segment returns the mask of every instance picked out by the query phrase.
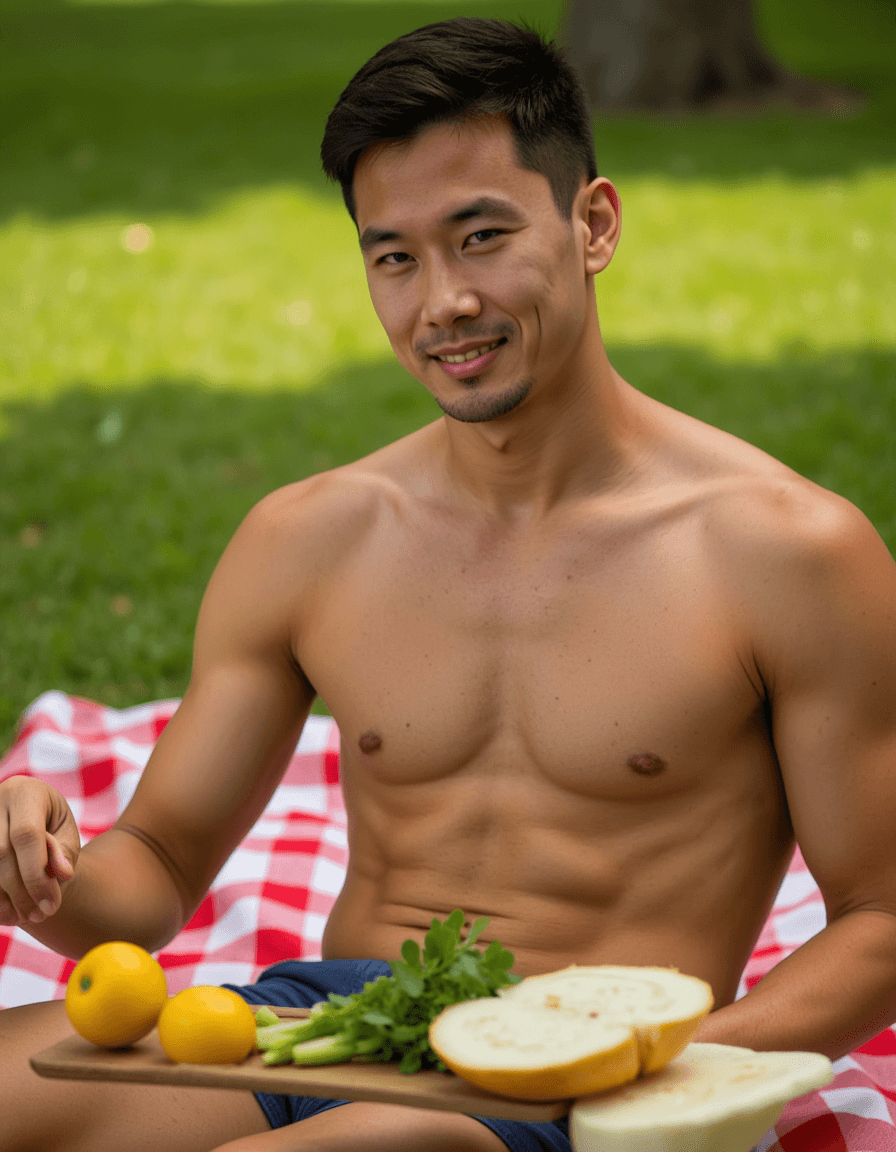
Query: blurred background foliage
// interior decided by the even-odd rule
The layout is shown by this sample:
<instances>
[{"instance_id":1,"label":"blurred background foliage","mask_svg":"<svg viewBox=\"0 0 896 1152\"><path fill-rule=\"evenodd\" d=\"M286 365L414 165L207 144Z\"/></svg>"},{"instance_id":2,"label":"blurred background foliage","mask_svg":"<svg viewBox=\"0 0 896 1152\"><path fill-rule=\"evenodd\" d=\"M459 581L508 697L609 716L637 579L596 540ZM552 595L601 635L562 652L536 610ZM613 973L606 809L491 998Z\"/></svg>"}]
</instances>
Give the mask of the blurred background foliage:
<instances>
[{"instance_id":1,"label":"blurred background foliage","mask_svg":"<svg viewBox=\"0 0 896 1152\"><path fill-rule=\"evenodd\" d=\"M362 455L439 415L423 388L396 366L370 307L352 224L319 170L318 147L327 112L354 70L389 38L425 23L462 14L523 18L552 34L560 24L560 0L392 0L219 0L212 2L0 0L4 55L0 78L0 636L0 750L10 743L19 712L42 690L58 688L118 706L182 694L189 676L193 624L204 585L227 540L253 502L275 487ZM761 0L758 21L774 53L799 73L846 83L866 96L864 109L841 119L772 109L747 115L615 116L595 123L599 170L618 183L624 206L624 238L616 259L597 284L602 326L614 363L630 381L663 401L742 436L858 504L896 548L896 150L896 13L888 0L852 0L846 20L841 0Z\"/></svg>"}]
</instances>

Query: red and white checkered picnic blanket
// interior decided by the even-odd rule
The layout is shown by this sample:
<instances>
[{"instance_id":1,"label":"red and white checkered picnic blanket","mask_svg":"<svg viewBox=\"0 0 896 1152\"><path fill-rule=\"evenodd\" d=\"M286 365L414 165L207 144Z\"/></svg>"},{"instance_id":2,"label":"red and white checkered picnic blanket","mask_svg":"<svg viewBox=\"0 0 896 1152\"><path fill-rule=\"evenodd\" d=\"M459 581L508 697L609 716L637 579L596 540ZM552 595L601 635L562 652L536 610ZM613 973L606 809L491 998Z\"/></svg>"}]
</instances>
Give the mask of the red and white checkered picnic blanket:
<instances>
[{"instance_id":1,"label":"red and white checkered picnic blanket","mask_svg":"<svg viewBox=\"0 0 896 1152\"><path fill-rule=\"evenodd\" d=\"M346 821L339 781L339 733L333 720L310 716L285 776L263 814L222 870L193 919L157 957L166 971L170 994L199 983L251 982L265 965L287 958L317 958L327 915L342 884L347 858ZM0 761L0 780L12 774L34 775L50 782L69 802L85 842L111 825L130 798L153 745L179 703L173 699L119 711L57 692L46 692L24 713L15 745ZM757 1146L756 1152L896 1152L896 1031L890 1027L854 1053L834 1063L835 1082L789 1103L780 1119ZM798 850L741 980L741 996L782 959L825 926L825 912L820 894ZM0 927L0 1008L62 997L74 962L53 954L21 930Z\"/></svg>"}]
</instances>

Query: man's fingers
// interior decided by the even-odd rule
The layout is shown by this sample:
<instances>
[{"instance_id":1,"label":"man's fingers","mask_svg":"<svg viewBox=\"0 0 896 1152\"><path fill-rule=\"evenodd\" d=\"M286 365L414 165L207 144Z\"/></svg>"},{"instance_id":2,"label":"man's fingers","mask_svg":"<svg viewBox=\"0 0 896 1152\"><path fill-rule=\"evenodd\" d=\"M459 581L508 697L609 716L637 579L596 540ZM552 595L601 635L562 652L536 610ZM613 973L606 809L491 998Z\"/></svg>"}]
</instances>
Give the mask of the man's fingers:
<instances>
[{"instance_id":1,"label":"man's fingers","mask_svg":"<svg viewBox=\"0 0 896 1152\"><path fill-rule=\"evenodd\" d=\"M45 869L46 875L51 878L50 890L37 900L39 912L46 916L51 916L57 911L61 903L61 889L73 878L74 868L56 838L47 832L46 836L47 848L47 863ZM32 913L30 918L33 922L36 916Z\"/></svg>"},{"instance_id":2,"label":"man's fingers","mask_svg":"<svg viewBox=\"0 0 896 1152\"><path fill-rule=\"evenodd\" d=\"M11 845L9 833L9 816L4 811L0 816L0 916L4 924L15 924L21 921L20 908L26 905L26 896L19 871L16 855Z\"/></svg>"},{"instance_id":3,"label":"man's fingers","mask_svg":"<svg viewBox=\"0 0 896 1152\"><path fill-rule=\"evenodd\" d=\"M50 909L55 910L58 884L46 871L48 861L46 839L46 834L43 829L19 823L9 834L11 853L17 869L11 870L11 882L4 881L4 889L15 906L22 921L40 922L47 913L40 906L42 902Z\"/></svg>"},{"instance_id":4,"label":"man's fingers","mask_svg":"<svg viewBox=\"0 0 896 1152\"><path fill-rule=\"evenodd\" d=\"M48 862L46 872L62 883L69 881L74 875L74 867L58 841L52 834L47 833Z\"/></svg>"},{"instance_id":5,"label":"man's fingers","mask_svg":"<svg viewBox=\"0 0 896 1152\"><path fill-rule=\"evenodd\" d=\"M0 891L0 926L15 926L21 921L14 906L8 898Z\"/></svg>"},{"instance_id":6,"label":"man's fingers","mask_svg":"<svg viewBox=\"0 0 896 1152\"><path fill-rule=\"evenodd\" d=\"M0 840L0 896L3 902L1 906L4 917L3 922L17 924L27 920L30 913L35 910L35 902L30 898L22 878L18 864L17 854L8 836L4 835ZM10 919L8 908L12 910Z\"/></svg>"},{"instance_id":7,"label":"man's fingers","mask_svg":"<svg viewBox=\"0 0 896 1152\"><path fill-rule=\"evenodd\" d=\"M69 880L73 873L59 842L45 830L53 815L45 788L35 787L36 782L26 778L12 778L4 783L3 810L0 814L0 893L15 912L17 923L40 922L57 910L61 902L59 879Z\"/></svg>"}]
</instances>

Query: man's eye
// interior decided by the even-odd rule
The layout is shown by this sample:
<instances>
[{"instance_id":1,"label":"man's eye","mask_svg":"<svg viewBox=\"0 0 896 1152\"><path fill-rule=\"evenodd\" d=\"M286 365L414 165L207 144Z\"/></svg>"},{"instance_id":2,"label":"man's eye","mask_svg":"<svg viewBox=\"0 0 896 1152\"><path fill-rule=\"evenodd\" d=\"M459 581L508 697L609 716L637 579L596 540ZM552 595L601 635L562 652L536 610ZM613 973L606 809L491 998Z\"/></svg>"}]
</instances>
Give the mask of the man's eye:
<instances>
[{"instance_id":1,"label":"man's eye","mask_svg":"<svg viewBox=\"0 0 896 1152\"><path fill-rule=\"evenodd\" d=\"M407 263L411 258L408 253L400 252L392 252L381 257L378 263L395 266Z\"/></svg>"},{"instance_id":2,"label":"man's eye","mask_svg":"<svg viewBox=\"0 0 896 1152\"><path fill-rule=\"evenodd\" d=\"M484 243L501 234L501 230L491 228L493 229L483 229L473 233L470 238L477 243Z\"/></svg>"}]
</instances>

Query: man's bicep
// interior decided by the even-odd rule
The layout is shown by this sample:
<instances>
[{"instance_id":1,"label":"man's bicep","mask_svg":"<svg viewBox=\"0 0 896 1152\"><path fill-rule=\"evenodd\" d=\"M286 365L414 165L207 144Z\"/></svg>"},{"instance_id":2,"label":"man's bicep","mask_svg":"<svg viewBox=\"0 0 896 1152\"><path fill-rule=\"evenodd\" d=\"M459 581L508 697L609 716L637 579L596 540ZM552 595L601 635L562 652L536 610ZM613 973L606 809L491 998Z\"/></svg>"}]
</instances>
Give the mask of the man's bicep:
<instances>
[{"instance_id":1,"label":"man's bicep","mask_svg":"<svg viewBox=\"0 0 896 1152\"><path fill-rule=\"evenodd\" d=\"M844 516L835 538L818 547L803 572L804 584L793 587L793 597L782 597L779 618L771 627L779 645L771 675L773 734L796 837L807 863L822 892L831 919L854 907L882 907L896 912L896 859L890 850L896 818L896 566L876 533L858 513Z\"/></svg>"},{"instance_id":2,"label":"man's bicep","mask_svg":"<svg viewBox=\"0 0 896 1152\"><path fill-rule=\"evenodd\" d=\"M215 670L189 689L179 709L161 736L133 798L121 818L155 845L189 906L196 905L223 864L262 812L288 764L312 701L294 682L290 687L264 669L234 666Z\"/></svg>"}]
</instances>

